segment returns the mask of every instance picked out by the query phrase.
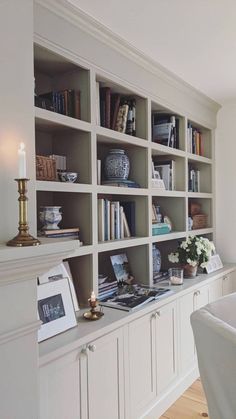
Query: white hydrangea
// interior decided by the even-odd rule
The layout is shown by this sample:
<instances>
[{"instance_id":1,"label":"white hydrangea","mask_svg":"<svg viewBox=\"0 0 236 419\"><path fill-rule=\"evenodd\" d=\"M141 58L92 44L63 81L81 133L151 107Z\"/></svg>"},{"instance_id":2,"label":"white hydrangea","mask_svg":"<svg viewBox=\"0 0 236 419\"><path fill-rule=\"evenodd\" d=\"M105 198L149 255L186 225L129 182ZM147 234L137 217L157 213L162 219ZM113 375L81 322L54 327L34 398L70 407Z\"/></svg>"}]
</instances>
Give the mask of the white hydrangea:
<instances>
[{"instance_id":1,"label":"white hydrangea","mask_svg":"<svg viewBox=\"0 0 236 419\"><path fill-rule=\"evenodd\" d=\"M197 265L197 261L193 261L189 258L188 257L187 262L188 264L194 267Z\"/></svg>"},{"instance_id":2,"label":"white hydrangea","mask_svg":"<svg viewBox=\"0 0 236 419\"><path fill-rule=\"evenodd\" d=\"M179 261L179 254L177 253L172 253L168 255L168 258L170 262L174 263L178 263Z\"/></svg>"}]
</instances>

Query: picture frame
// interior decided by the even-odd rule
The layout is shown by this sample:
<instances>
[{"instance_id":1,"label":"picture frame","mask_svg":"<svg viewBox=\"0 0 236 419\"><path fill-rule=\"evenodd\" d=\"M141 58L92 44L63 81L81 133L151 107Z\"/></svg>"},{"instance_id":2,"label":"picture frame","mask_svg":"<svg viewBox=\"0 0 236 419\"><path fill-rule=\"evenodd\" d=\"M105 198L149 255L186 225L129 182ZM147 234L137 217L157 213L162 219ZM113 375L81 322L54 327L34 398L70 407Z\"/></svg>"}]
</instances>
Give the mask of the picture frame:
<instances>
[{"instance_id":1,"label":"picture frame","mask_svg":"<svg viewBox=\"0 0 236 419\"><path fill-rule=\"evenodd\" d=\"M119 254L110 256L111 263L113 268L114 274L117 280L118 284L123 284L123 283L128 281L131 276L129 264L128 259L126 253L121 253L123 254Z\"/></svg>"},{"instance_id":2,"label":"picture frame","mask_svg":"<svg viewBox=\"0 0 236 419\"><path fill-rule=\"evenodd\" d=\"M40 328L38 331L38 343L78 325L77 322L72 299L69 285L68 278L63 278L55 281L47 282L37 286L38 316L42 323Z\"/></svg>"},{"instance_id":3,"label":"picture frame","mask_svg":"<svg viewBox=\"0 0 236 419\"><path fill-rule=\"evenodd\" d=\"M74 286L73 279L69 265L69 264L66 260L48 271L44 274L38 277L38 283L41 285L45 283L53 281L64 278L68 278L70 289L71 294L74 307L74 309L76 312L80 310L77 297Z\"/></svg>"},{"instance_id":4,"label":"picture frame","mask_svg":"<svg viewBox=\"0 0 236 419\"><path fill-rule=\"evenodd\" d=\"M223 266L223 264L220 258L219 254L213 254L208 262L206 267L205 269L208 274L213 272L217 270L222 268Z\"/></svg>"}]
</instances>

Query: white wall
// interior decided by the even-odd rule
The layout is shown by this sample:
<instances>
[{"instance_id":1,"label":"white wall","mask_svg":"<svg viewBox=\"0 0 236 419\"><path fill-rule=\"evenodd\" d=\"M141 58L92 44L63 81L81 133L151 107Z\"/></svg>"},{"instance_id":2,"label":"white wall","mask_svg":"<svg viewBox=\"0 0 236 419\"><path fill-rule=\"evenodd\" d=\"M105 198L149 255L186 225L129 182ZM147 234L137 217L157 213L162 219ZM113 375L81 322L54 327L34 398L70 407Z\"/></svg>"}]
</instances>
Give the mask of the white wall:
<instances>
[{"instance_id":1,"label":"white wall","mask_svg":"<svg viewBox=\"0 0 236 419\"><path fill-rule=\"evenodd\" d=\"M14 0L0 1L0 69L1 73L0 82L0 90L1 94L0 107L0 204L1 211L0 224L0 242L9 240L17 233L18 223L18 200L17 185L14 179L18 176L17 159L17 151L22 140L25 144L28 155L34 156L34 120L33 95L33 0L22 0L18 2ZM31 226L35 224L32 215L35 211L35 196L33 180L30 181L28 194L31 211L29 211L29 221ZM27 176L31 177L34 170L34 157L27 160Z\"/></svg>"},{"instance_id":2,"label":"white wall","mask_svg":"<svg viewBox=\"0 0 236 419\"><path fill-rule=\"evenodd\" d=\"M218 118L216 136L216 239L217 249L222 259L226 262L236 262L236 134L235 130L236 116L236 99L235 102L226 105L222 107L218 114Z\"/></svg>"}]
</instances>

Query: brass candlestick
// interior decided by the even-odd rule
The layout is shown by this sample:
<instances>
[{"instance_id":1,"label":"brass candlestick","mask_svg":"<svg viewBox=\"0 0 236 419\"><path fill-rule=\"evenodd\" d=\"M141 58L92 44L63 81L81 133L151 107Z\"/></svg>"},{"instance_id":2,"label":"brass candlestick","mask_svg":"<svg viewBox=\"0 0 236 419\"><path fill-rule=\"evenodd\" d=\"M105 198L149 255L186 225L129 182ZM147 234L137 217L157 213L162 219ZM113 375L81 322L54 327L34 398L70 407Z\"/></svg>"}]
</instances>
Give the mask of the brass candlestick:
<instances>
[{"instance_id":1,"label":"brass candlestick","mask_svg":"<svg viewBox=\"0 0 236 419\"><path fill-rule=\"evenodd\" d=\"M95 300L91 300L91 297L88 301L91 308L90 311L84 313L84 317L89 320L97 320L101 318L104 314L103 312L95 310L98 303L97 299Z\"/></svg>"},{"instance_id":2,"label":"brass candlestick","mask_svg":"<svg viewBox=\"0 0 236 419\"><path fill-rule=\"evenodd\" d=\"M18 186L19 198L18 197L19 205L19 228L18 226L19 233L11 240L7 242L7 246L14 246L18 247L29 246L35 246L40 244L40 241L29 234L29 228L27 220L27 203L28 199L26 195L27 191L27 183L29 179L24 178L20 179L14 179L18 182Z\"/></svg>"}]
</instances>

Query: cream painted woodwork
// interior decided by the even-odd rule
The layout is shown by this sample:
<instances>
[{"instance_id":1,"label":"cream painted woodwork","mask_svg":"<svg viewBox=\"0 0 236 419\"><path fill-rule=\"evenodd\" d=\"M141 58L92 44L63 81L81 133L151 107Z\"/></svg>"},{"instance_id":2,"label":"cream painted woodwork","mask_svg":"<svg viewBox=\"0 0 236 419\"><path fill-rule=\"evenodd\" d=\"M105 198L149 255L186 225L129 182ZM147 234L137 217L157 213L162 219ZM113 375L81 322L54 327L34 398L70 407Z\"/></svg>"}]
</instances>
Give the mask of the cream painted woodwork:
<instances>
[{"instance_id":1,"label":"cream painted woodwork","mask_svg":"<svg viewBox=\"0 0 236 419\"><path fill-rule=\"evenodd\" d=\"M63 419L67 418L74 419L81 419L81 395L80 364L81 350L76 350L69 354L41 367L39 377L40 405L40 419ZM86 388L86 383L83 384Z\"/></svg>"},{"instance_id":2,"label":"cream painted woodwork","mask_svg":"<svg viewBox=\"0 0 236 419\"><path fill-rule=\"evenodd\" d=\"M131 419L135 419L141 416L153 401L155 401L157 393L157 380L156 357L155 325L156 321L156 312L154 311L132 322L128 326L127 344L125 345L125 349L128 353L126 369L127 371L127 381L128 383L127 394L129 402L127 407L128 409L127 416Z\"/></svg>"},{"instance_id":3,"label":"cream painted woodwork","mask_svg":"<svg viewBox=\"0 0 236 419\"><path fill-rule=\"evenodd\" d=\"M223 276L222 285L223 283L223 295L227 295L233 292L235 292L236 288L235 273L230 273L228 274Z\"/></svg>"},{"instance_id":4,"label":"cream painted woodwork","mask_svg":"<svg viewBox=\"0 0 236 419\"><path fill-rule=\"evenodd\" d=\"M123 330L119 329L99 339L89 342L86 347L87 369L87 381L86 383L82 381L82 386L86 386L87 390L88 410L87 419L95 419L99 416L104 419L124 419L124 372L123 349ZM85 419L83 415L81 419Z\"/></svg>"},{"instance_id":5,"label":"cream painted woodwork","mask_svg":"<svg viewBox=\"0 0 236 419\"><path fill-rule=\"evenodd\" d=\"M209 286L204 286L180 298L179 305L179 311L180 315L179 320L180 344L180 362L182 371L186 370L192 366L194 366L195 356L195 350L194 339L191 326L190 319L192 312L200 308L205 305L209 302Z\"/></svg>"},{"instance_id":6,"label":"cream painted woodwork","mask_svg":"<svg viewBox=\"0 0 236 419\"><path fill-rule=\"evenodd\" d=\"M157 374L157 394L159 395L164 392L177 376L177 317L176 302L173 302L162 307L156 311L155 316L155 332L156 354L156 360L157 364L156 368Z\"/></svg>"},{"instance_id":7,"label":"cream painted woodwork","mask_svg":"<svg viewBox=\"0 0 236 419\"><path fill-rule=\"evenodd\" d=\"M223 293L223 279L222 277L217 279L212 283L210 284L209 289L209 302L211 302L215 301L221 297L222 297Z\"/></svg>"}]
</instances>

